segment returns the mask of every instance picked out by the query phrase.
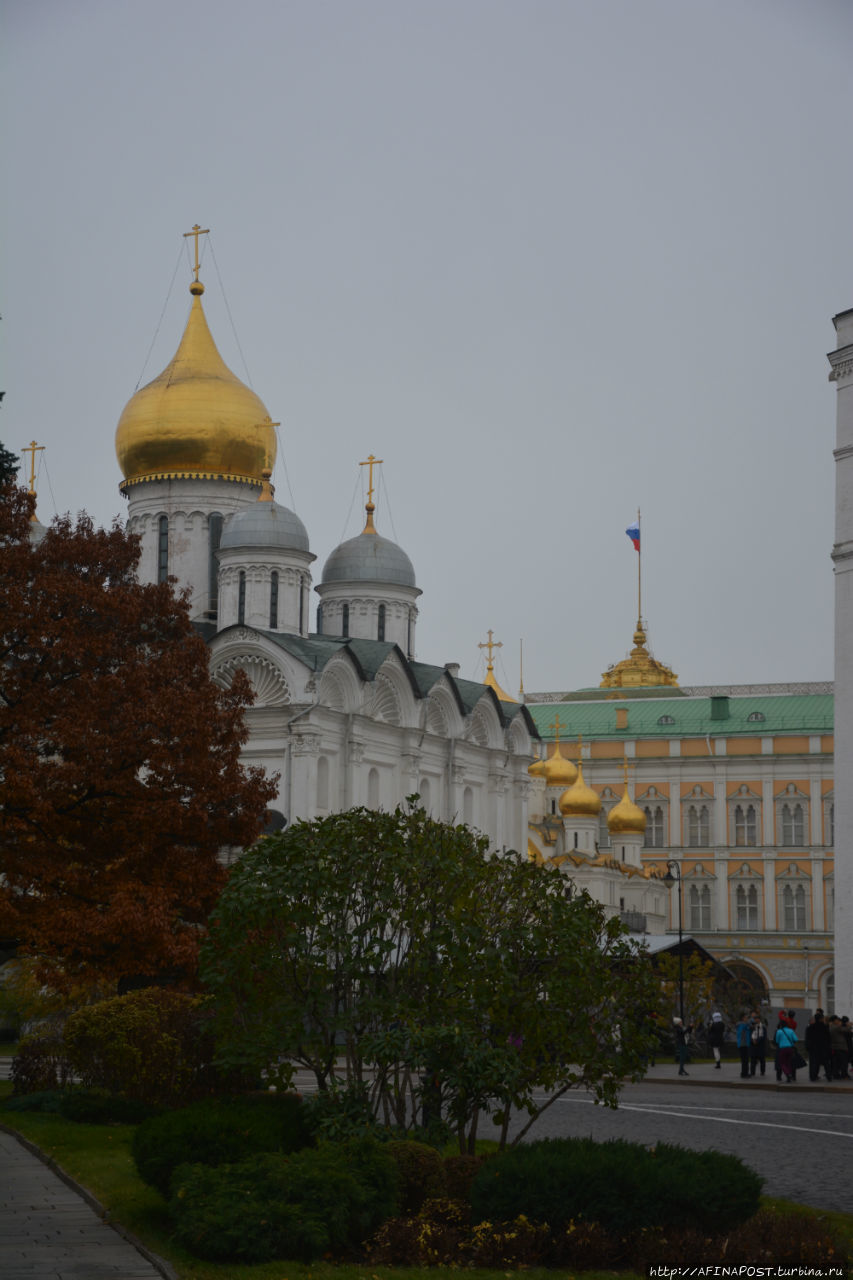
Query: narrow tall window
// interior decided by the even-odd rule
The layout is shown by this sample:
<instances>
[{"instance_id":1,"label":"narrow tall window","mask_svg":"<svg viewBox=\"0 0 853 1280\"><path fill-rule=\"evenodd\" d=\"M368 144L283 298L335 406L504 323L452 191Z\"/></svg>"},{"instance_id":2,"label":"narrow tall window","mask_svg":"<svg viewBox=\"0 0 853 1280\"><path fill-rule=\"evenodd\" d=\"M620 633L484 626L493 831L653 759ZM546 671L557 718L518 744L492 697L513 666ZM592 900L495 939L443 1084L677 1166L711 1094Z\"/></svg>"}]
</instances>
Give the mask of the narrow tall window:
<instances>
[{"instance_id":1,"label":"narrow tall window","mask_svg":"<svg viewBox=\"0 0 853 1280\"><path fill-rule=\"evenodd\" d=\"M168 517L162 514L158 521L158 582L162 583L168 581L168 564L169 536Z\"/></svg>"},{"instance_id":2,"label":"narrow tall window","mask_svg":"<svg viewBox=\"0 0 853 1280\"><path fill-rule=\"evenodd\" d=\"M305 589L304 580L300 578L299 589L299 633L301 636L304 632L305 600L306 594Z\"/></svg>"},{"instance_id":3,"label":"narrow tall window","mask_svg":"<svg viewBox=\"0 0 853 1280\"><path fill-rule=\"evenodd\" d=\"M378 608L377 639L380 641L385 641L386 615L386 605L380 604Z\"/></svg>"},{"instance_id":4,"label":"narrow tall window","mask_svg":"<svg viewBox=\"0 0 853 1280\"><path fill-rule=\"evenodd\" d=\"M240 570L239 575L238 602L238 624L243 625L245 621L246 589L246 576L245 571Z\"/></svg>"},{"instance_id":5,"label":"narrow tall window","mask_svg":"<svg viewBox=\"0 0 853 1280\"><path fill-rule=\"evenodd\" d=\"M644 810L646 820L645 847L664 848L664 818L662 806L646 806Z\"/></svg>"},{"instance_id":6,"label":"narrow tall window","mask_svg":"<svg viewBox=\"0 0 853 1280\"><path fill-rule=\"evenodd\" d=\"M379 774L377 768L371 768L368 775L368 808L375 810L379 808Z\"/></svg>"},{"instance_id":7,"label":"narrow tall window","mask_svg":"<svg viewBox=\"0 0 853 1280\"><path fill-rule=\"evenodd\" d=\"M696 806L691 804L688 811L688 846L694 848L707 846L709 842L709 810L707 805Z\"/></svg>"},{"instance_id":8,"label":"narrow tall window","mask_svg":"<svg viewBox=\"0 0 853 1280\"><path fill-rule=\"evenodd\" d=\"M272 571L270 581L270 614L269 623L270 629L274 630L278 628L279 581L279 575L277 571Z\"/></svg>"},{"instance_id":9,"label":"narrow tall window","mask_svg":"<svg viewBox=\"0 0 853 1280\"><path fill-rule=\"evenodd\" d=\"M756 811L754 805L743 806L738 804L735 808L735 844L739 846L755 846L757 842L757 832Z\"/></svg>"},{"instance_id":10,"label":"narrow tall window","mask_svg":"<svg viewBox=\"0 0 853 1280\"><path fill-rule=\"evenodd\" d=\"M341 635L345 638L349 638L349 606L346 602L342 607Z\"/></svg>"},{"instance_id":11,"label":"narrow tall window","mask_svg":"<svg viewBox=\"0 0 853 1280\"><path fill-rule=\"evenodd\" d=\"M710 930L710 917L711 898L709 885L700 887L692 886L690 890L689 908L690 912L690 930Z\"/></svg>"},{"instance_id":12,"label":"narrow tall window","mask_svg":"<svg viewBox=\"0 0 853 1280\"><path fill-rule=\"evenodd\" d=\"M828 812L828 843L832 845L834 842L834 802L829 805Z\"/></svg>"},{"instance_id":13,"label":"narrow tall window","mask_svg":"<svg viewBox=\"0 0 853 1280\"><path fill-rule=\"evenodd\" d=\"M736 891L736 920L738 929L754 929L758 927L758 892L756 886L752 885L747 889L741 884Z\"/></svg>"},{"instance_id":14,"label":"narrow tall window","mask_svg":"<svg viewBox=\"0 0 853 1280\"><path fill-rule=\"evenodd\" d=\"M806 929L806 896L804 887L801 885L794 887L786 885L783 891L783 907L784 929L791 931L802 931Z\"/></svg>"},{"instance_id":15,"label":"narrow tall window","mask_svg":"<svg viewBox=\"0 0 853 1280\"><path fill-rule=\"evenodd\" d=\"M317 635L323 635L323 608L322 604L318 604L316 614L316 619Z\"/></svg>"},{"instance_id":16,"label":"narrow tall window","mask_svg":"<svg viewBox=\"0 0 853 1280\"><path fill-rule=\"evenodd\" d=\"M223 524L223 515L213 512L208 519L209 560L209 613L216 615L218 607L218 562L216 553L220 547Z\"/></svg>"},{"instance_id":17,"label":"narrow tall window","mask_svg":"<svg viewBox=\"0 0 853 1280\"><path fill-rule=\"evenodd\" d=\"M799 803L792 806L786 803L782 807L782 844L797 847L804 845L804 815L803 806Z\"/></svg>"},{"instance_id":18,"label":"narrow tall window","mask_svg":"<svg viewBox=\"0 0 853 1280\"><path fill-rule=\"evenodd\" d=\"M411 661L414 657L413 646L413 617L410 610L408 618L407 637L407 656Z\"/></svg>"}]
</instances>

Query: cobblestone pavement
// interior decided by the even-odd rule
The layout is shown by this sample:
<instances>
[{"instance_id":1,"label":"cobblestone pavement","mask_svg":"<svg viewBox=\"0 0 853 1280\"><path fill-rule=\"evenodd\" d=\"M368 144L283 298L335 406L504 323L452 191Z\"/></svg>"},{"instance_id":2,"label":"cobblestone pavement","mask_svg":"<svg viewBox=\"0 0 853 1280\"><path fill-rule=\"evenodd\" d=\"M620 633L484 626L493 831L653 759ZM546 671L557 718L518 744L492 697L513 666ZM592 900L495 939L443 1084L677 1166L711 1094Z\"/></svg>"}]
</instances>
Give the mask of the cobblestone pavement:
<instances>
[{"instance_id":1,"label":"cobblestone pavement","mask_svg":"<svg viewBox=\"0 0 853 1280\"><path fill-rule=\"evenodd\" d=\"M167 1267L158 1267L102 1219L93 1207L13 1136L0 1131L0 1277L4 1280L160 1280L173 1274Z\"/></svg>"}]
</instances>

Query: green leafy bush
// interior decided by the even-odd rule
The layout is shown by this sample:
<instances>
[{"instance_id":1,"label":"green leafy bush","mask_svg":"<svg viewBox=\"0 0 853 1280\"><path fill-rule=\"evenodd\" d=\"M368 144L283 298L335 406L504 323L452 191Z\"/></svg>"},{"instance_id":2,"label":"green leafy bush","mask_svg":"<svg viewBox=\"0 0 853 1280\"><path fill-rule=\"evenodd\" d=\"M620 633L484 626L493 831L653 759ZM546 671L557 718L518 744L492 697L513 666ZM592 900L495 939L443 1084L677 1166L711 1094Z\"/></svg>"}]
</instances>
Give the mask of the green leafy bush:
<instances>
[{"instance_id":1,"label":"green leafy bush","mask_svg":"<svg viewBox=\"0 0 853 1280\"><path fill-rule=\"evenodd\" d=\"M64 1118L73 1122L89 1124L125 1124L136 1125L158 1113L156 1108L134 1099L85 1090L70 1090L61 1095L59 1111Z\"/></svg>"},{"instance_id":2,"label":"green leafy bush","mask_svg":"<svg viewBox=\"0 0 853 1280\"><path fill-rule=\"evenodd\" d=\"M482 1155L452 1155L444 1158L443 1162L447 1187L447 1194L450 1198L470 1204L471 1188L474 1179L486 1157Z\"/></svg>"},{"instance_id":3,"label":"green leafy bush","mask_svg":"<svg viewBox=\"0 0 853 1280\"><path fill-rule=\"evenodd\" d=\"M128 1096L153 1105L175 1106L210 1092L216 1080L212 1066L214 1042L208 1028L204 1000L159 988L146 988L78 1009L67 1020L64 1031L65 1048L75 1073L84 1086L102 1089L111 1094Z\"/></svg>"},{"instance_id":4,"label":"green leafy bush","mask_svg":"<svg viewBox=\"0 0 853 1280\"><path fill-rule=\"evenodd\" d=\"M182 1164L218 1165L238 1162L260 1153L287 1153L305 1146L311 1141L301 1100L294 1095L269 1095L243 1098L202 1100L179 1110L167 1112L141 1123L134 1136L132 1153L138 1171L143 1180L167 1197L173 1171Z\"/></svg>"},{"instance_id":5,"label":"green leafy bush","mask_svg":"<svg viewBox=\"0 0 853 1280\"><path fill-rule=\"evenodd\" d=\"M433 1147L415 1141L392 1140L385 1145L396 1166L399 1178L399 1211L406 1215L416 1214L421 1208L425 1200L447 1196L447 1180L441 1156Z\"/></svg>"},{"instance_id":6,"label":"green leafy bush","mask_svg":"<svg viewBox=\"0 0 853 1280\"><path fill-rule=\"evenodd\" d=\"M53 1032L31 1034L21 1041L11 1066L11 1078L13 1086L13 1094L18 1095L62 1089L72 1081L73 1073L61 1035Z\"/></svg>"},{"instance_id":7,"label":"green leafy bush","mask_svg":"<svg viewBox=\"0 0 853 1280\"><path fill-rule=\"evenodd\" d=\"M519 1146L487 1161L477 1174L471 1188L472 1221L512 1221L523 1213L533 1222L547 1222L555 1233L577 1221L596 1222L618 1236L647 1227L682 1225L711 1230L727 1230L745 1221L758 1210L762 1179L736 1157L714 1152L695 1152L661 1144L652 1150L624 1141L597 1143L590 1139L552 1139Z\"/></svg>"},{"instance_id":8,"label":"green leafy bush","mask_svg":"<svg viewBox=\"0 0 853 1280\"><path fill-rule=\"evenodd\" d=\"M364 1081L353 1081L344 1085L332 1080L328 1087L306 1098L304 1105L307 1122L318 1140L339 1141L371 1133L378 1137L377 1126L369 1098L368 1087Z\"/></svg>"},{"instance_id":9,"label":"green leafy bush","mask_svg":"<svg viewBox=\"0 0 853 1280\"><path fill-rule=\"evenodd\" d=\"M66 1092L59 1090L43 1090L36 1092L16 1095L6 1098L2 1104L4 1109L14 1112L40 1112L54 1114L59 1114Z\"/></svg>"},{"instance_id":10,"label":"green leafy bush","mask_svg":"<svg viewBox=\"0 0 853 1280\"><path fill-rule=\"evenodd\" d=\"M394 1163L383 1146L365 1138L306 1150L287 1156L265 1153L239 1163L212 1168L198 1165L183 1165L174 1172L170 1205L177 1239L194 1254L211 1261L258 1262L287 1258L309 1260L327 1252L360 1243L395 1208L397 1177Z\"/></svg>"}]
</instances>

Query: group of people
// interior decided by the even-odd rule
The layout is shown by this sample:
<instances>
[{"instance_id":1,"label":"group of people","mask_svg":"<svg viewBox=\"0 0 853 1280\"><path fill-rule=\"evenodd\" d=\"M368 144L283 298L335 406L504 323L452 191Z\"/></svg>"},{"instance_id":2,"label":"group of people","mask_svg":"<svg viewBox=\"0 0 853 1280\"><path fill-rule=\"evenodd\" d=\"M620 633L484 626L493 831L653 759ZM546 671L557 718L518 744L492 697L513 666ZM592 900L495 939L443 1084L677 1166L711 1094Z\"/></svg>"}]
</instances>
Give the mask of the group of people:
<instances>
[{"instance_id":1,"label":"group of people","mask_svg":"<svg viewBox=\"0 0 853 1280\"><path fill-rule=\"evenodd\" d=\"M807 1065L800 1053L796 1019L792 1010L781 1009L771 1042L767 1024L758 1010L743 1013L735 1028L735 1039L740 1061L740 1074L743 1079L765 1074L769 1042L773 1047L773 1063L777 1081L796 1082L796 1072ZM850 1069L853 1064L853 1026L848 1017L834 1014L827 1018L819 1008L810 1020L805 1032L805 1046L808 1057L809 1079L816 1082L822 1069L827 1081L853 1078ZM685 1025L681 1017L674 1017L673 1023L679 1075L687 1076L686 1064L693 1025ZM715 1062L715 1069L720 1070L726 1028L721 1014L714 1011L707 1029L707 1037Z\"/></svg>"}]
</instances>

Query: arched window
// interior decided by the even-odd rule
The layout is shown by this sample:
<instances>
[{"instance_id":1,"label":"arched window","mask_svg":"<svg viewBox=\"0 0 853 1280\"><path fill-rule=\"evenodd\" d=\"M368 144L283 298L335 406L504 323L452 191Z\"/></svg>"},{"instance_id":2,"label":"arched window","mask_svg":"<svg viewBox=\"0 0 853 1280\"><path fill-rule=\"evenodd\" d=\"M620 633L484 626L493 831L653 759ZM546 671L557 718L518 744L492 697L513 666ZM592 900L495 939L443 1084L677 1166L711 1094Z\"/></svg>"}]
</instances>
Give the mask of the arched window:
<instances>
[{"instance_id":1,"label":"arched window","mask_svg":"<svg viewBox=\"0 0 853 1280\"><path fill-rule=\"evenodd\" d=\"M318 604L316 614L316 619L317 635L323 635L323 608L322 604Z\"/></svg>"},{"instance_id":2,"label":"arched window","mask_svg":"<svg viewBox=\"0 0 853 1280\"><path fill-rule=\"evenodd\" d=\"M709 885L702 886L691 886L689 893L689 903L690 925L691 930L711 930L711 895Z\"/></svg>"},{"instance_id":3,"label":"arched window","mask_svg":"<svg viewBox=\"0 0 853 1280\"><path fill-rule=\"evenodd\" d=\"M368 809L379 809L379 772L375 767L370 769L368 776Z\"/></svg>"},{"instance_id":4,"label":"arched window","mask_svg":"<svg viewBox=\"0 0 853 1280\"><path fill-rule=\"evenodd\" d=\"M216 553L220 545L223 526L223 516L218 513L213 513L209 516L208 523L209 557L209 612L216 615L218 606L218 562Z\"/></svg>"},{"instance_id":5,"label":"arched window","mask_svg":"<svg viewBox=\"0 0 853 1280\"><path fill-rule=\"evenodd\" d=\"M804 814L802 804L798 803L792 805L785 803L782 807L782 844L797 847L804 845Z\"/></svg>"},{"instance_id":6,"label":"arched window","mask_svg":"<svg viewBox=\"0 0 853 1280\"><path fill-rule=\"evenodd\" d=\"M168 516L160 515L158 522L158 582L162 583L168 581L169 571L168 562L169 540Z\"/></svg>"},{"instance_id":7,"label":"arched window","mask_svg":"<svg viewBox=\"0 0 853 1280\"><path fill-rule=\"evenodd\" d=\"M270 616L269 623L270 629L277 629L278 625L279 580L279 575L277 571L272 571L270 579Z\"/></svg>"},{"instance_id":8,"label":"arched window","mask_svg":"<svg viewBox=\"0 0 853 1280\"><path fill-rule=\"evenodd\" d=\"M386 605L381 603L378 607L377 634L377 638L380 642L385 640L386 616Z\"/></svg>"},{"instance_id":9,"label":"arched window","mask_svg":"<svg viewBox=\"0 0 853 1280\"><path fill-rule=\"evenodd\" d=\"M646 847L663 848L665 843L665 829L663 807L659 806L646 806L644 810L646 821L645 843Z\"/></svg>"},{"instance_id":10,"label":"arched window","mask_svg":"<svg viewBox=\"0 0 853 1280\"><path fill-rule=\"evenodd\" d=\"M736 846L757 846L757 830L756 811L754 805L750 804L746 806L739 804L734 807L735 842Z\"/></svg>"},{"instance_id":11,"label":"arched window","mask_svg":"<svg viewBox=\"0 0 853 1280\"><path fill-rule=\"evenodd\" d=\"M246 574L242 569L239 573L238 602L238 623L242 625L245 621L246 589Z\"/></svg>"},{"instance_id":12,"label":"arched window","mask_svg":"<svg viewBox=\"0 0 853 1280\"><path fill-rule=\"evenodd\" d=\"M427 813L429 813L430 807L430 784L429 779L423 777L420 782L419 791L422 806Z\"/></svg>"},{"instance_id":13,"label":"arched window","mask_svg":"<svg viewBox=\"0 0 853 1280\"><path fill-rule=\"evenodd\" d=\"M317 804L318 808L324 810L328 809L329 803L329 768L328 759L324 756L320 756L318 760L317 769Z\"/></svg>"},{"instance_id":14,"label":"arched window","mask_svg":"<svg viewBox=\"0 0 853 1280\"><path fill-rule=\"evenodd\" d=\"M306 595L304 579L300 579L299 588L299 633L301 636L304 632L304 626Z\"/></svg>"},{"instance_id":15,"label":"arched window","mask_svg":"<svg viewBox=\"0 0 853 1280\"><path fill-rule=\"evenodd\" d=\"M345 603L342 607L341 622L341 633L342 637L347 638L349 637L349 604Z\"/></svg>"},{"instance_id":16,"label":"arched window","mask_svg":"<svg viewBox=\"0 0 853 1280\"><path fill-rule=\"evenodd\" d=\"M806 931L807 905L805 887L801 885L794 886L785 885L783 892L783 927L788 931Z\"/></svg>"},{"instance_id":17,"label":"arched window","mask_svg":"<svg viewBox=\"0 0 853 1280\"><path fill-rule=\"evenodd\" d=\"M741 929L755 929L759 928L758 907L758 891L755 885L746 886L738 885L735 898L736 912L736 928Z\"/></svg>"},{"instance_id":18,"label":"arched window","mask_svg":"<svg viewBox=\"0 0 853 1280\"><path fill-rule=\"evenodd\" d=\"M688 809L688 823L687 840L688 846L694 848L705 847L709 844L710 820L709 809L707 805L690 805Z\"/></svg>"}]
</instances>

